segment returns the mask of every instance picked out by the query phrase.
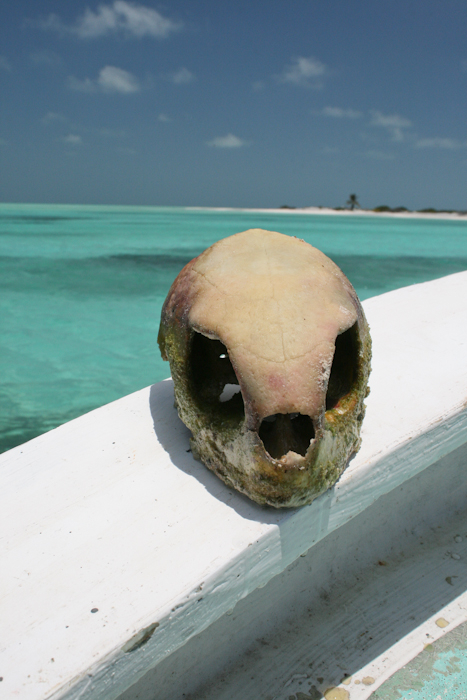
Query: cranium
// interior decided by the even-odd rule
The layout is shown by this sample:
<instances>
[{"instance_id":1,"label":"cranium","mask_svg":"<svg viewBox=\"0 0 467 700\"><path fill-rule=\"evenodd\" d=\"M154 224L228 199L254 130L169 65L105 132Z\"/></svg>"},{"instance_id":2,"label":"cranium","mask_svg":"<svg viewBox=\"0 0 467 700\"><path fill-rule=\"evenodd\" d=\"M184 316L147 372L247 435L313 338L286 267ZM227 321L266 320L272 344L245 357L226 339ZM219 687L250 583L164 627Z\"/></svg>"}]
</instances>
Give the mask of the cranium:
<instances>
[{"instance_id":1,"label":"cranium","mask_svg":"<svg viewBox=\"0 0 467 700\"><path fill-rule=\"evenodd\" d=\"M358 450L371 357L371 342L367 323L355 290L339 268L325 255L302 240L274 232L254 228L219 241L185 266L174 282L163 306L158 340L163 358L170 361L177 407L181 419L192 432L192 453L228 484L259 503L279 507L304 505L310 502L337 481L352 454Z\"/></svg>"}]
</instances>

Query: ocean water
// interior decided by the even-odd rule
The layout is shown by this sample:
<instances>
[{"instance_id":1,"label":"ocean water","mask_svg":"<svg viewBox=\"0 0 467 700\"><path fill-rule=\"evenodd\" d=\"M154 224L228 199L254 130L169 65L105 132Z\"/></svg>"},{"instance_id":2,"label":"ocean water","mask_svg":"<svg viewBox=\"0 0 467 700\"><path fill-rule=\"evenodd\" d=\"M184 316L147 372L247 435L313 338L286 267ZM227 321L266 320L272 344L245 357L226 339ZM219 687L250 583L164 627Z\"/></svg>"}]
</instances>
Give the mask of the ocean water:
<instances>
[{"instance_id":1,"label":"ocean water","mask_svg":"<svg viewBox=\"0 0 467 700\"><path fill-rule=\"evenodd\" d=\"M169 376L169 366L160 359L157 336L161 307L172 281L188 261L219 239L249 228L259 227L301 237L329 255L348 276L362 299L413 283L425 281L467 269L467 222L373 217L356 217L163 207L127 207L2 204L0 210L0 452L13 447L83 413Z\"/></svg>"}]
</instances>

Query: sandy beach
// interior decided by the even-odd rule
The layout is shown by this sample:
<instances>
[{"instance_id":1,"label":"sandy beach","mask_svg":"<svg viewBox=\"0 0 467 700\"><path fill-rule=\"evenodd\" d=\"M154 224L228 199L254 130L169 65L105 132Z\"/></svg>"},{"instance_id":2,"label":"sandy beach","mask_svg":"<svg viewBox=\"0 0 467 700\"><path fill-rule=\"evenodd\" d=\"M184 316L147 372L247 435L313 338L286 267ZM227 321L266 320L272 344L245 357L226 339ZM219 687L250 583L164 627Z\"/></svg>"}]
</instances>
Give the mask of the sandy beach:
<instances>
[{"instance_id":1,"label":"sandy beach","mask_svg":"<svg viewBox=\"0 0 467 700\"><path fill-rule=\"evenodd\" d=\"M384 218L397 218L447 220L467 221L467 212L429 212L407 211L397 212L393 211L385 212L376 212L370 209L336 209L324 207L269 208L215 207L184 207L188 210L201 210L245 212L284 214L301 214L324 215L345 216L358 217L362 216Z\"/></svg>"}]
</instances>

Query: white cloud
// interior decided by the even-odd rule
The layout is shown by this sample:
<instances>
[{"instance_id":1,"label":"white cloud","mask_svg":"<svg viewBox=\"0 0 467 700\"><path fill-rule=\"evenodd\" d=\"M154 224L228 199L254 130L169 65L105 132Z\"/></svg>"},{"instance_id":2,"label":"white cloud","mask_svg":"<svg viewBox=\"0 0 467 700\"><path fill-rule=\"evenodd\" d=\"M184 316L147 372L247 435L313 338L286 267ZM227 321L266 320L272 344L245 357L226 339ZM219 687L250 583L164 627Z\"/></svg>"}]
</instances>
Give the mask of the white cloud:
<instances>
[{"instance_id":1,"label":"white cloud","mask_svg":"<svg viewBox=\"0 0 467 700\"><path fill-rule=\"evenodd\" d=\"M392 160L395 158L394 154L390 153L388 153L376 150L368 150L365 154L367 157L378 160Z\"/></svg>"},{"instance_id":2,"label":"white cloud","mask_svg":"<svg viewBox=\"0 0 467 700\"><path fill-rule=\"evenodd\" d=\"M309 87L321 87L319 79L329 72L325 65L318 60L312 57L299 57L294 60L292 64L286 67L278 77L279 81Z\"/></svg>"},{"instance_id":3,"label":"white cloud","mask_svg":"<svg viewBox=\"0 0 467 700\"><path fill-rule=\"evenodd\" d=\"M68 87L73 90L80 92L92 93L97 91L97 86L96 82L88 78L82 80L74 77L75 76L69 76L68 81Z\"/></svg>"},{"instance_id":4,"label":"white cloud","mask_svg":"<svg viewBox=\"0 0 467 700\"><path fill-rule=\"evenodd\" d=\"M404 133L401 128L397 127L393 128L391 132L392 134L392 140L395 141L400 142L404 141Z\"/></svg>"},{"instance_id":5,"label":"white cloud","mask_svg":"<svg viewBox=\"0 0 467 700\"><path fill-rule=\"evenodd\" d=\"M67 122L68 120L67 118L62 115L62 114L50 111L41 119L41 123L44 125L48 125L52 123Z\"/></svg>"},{"instance_id":6,"label":"white cloud","mask_svg":"<svg viewBox=\"0 0 467 700\"><path fill-rule=\"evenodd\" d=\"M378 143L380 139L372 133L364 132L360 132L359 136L362 141L364 141L369 144L376 144Z\"/></svg>"},{"instance_id":7,"label":"white cloud","mask_svg":"<svg viewBox=\"0 0 467 700\"><path fill-rule=\"evenodd\" d=\"M396 114L390 115L385 115L378 111L374 110L372 112L372 119L371 124L375 126L380 126L388 128L404 128L409 127L413 124L409 120Z\"/></svg>"},{"instance_id":8,"label":"white cloud","mask_svg":"<svg viewBox=\"0 0 467 700\"><path fill-rule=\"evenodd\" d=\"M403 129L409 128L413 125L411 121L397 114L389 115L385 115L376 110L371 110L372 118L370 124L372 126L381 127L387 129L392 138L393 141L403 141L405 137Z\"/></svg>"},{"instance_id":9,"label":"white cloud","mask_svg":"<svg viewBox=\"0 0 467 700\"><path fill-rule=\"evenodd\" d=\"M46 50L36 52L30 54L30 58L33 64L40 66L53 67L57 67L61 65L62 61L59 55L52 51Z\"/></svg>"},{"instance_id":10,"label":"white cloud","mask_svg":"<svg viewBox=\"0 0 467 700\"><path fill-rule=\"evenodd\" d=\"M463 148L467 146L467 142L463 143L455 139L449 138L443 138L437 137L435 138L430 138L420 139L415 143L415 147L420 149L427 148L431 148L451 150L457 150Z\"/></svg>"},{"instance_id":11,"label":"white cloud","mask_svg":"<svg viewBox=\"0 0 467 700\"><path fill-rule=\"evenodd\" d=\"M158 116L158 121L162 122L167 123L171 122L172 120L169 116L163 113L160 113Z\"/></svg>"},{"instance_id":12,"label":"white cloud","mask_svg":"<svg viewBox=\"0 0 467 700\"><path fill-rule=\"evenodd\" d=\"M124 138L126 134L124 130L118 129L105 128L101 128L99 131L100 135L101 135L107 138Z\"/></svg>"},{"instance_id":13,"label":"white cloud","mask_svg":"<svg viewBox=\"0 0 467 700\"><path fill-rule=\"evenodd\" d=\"M230 133L228 135L221 137L216 137L207 143L208 146L219 148L238 148L247 145L248 142Z\"/></svg>"},{"instance_id":14,"label":"white cloud","mask_svg":"<svg viewBox=\"0 0 467 700\"><path fill-rule=\"evenodd\" d=\"M11 65L9 62L4 56L0 56L0 70L2 70L6 72L11 72L12 68L11 69Z\"/></svg>"},{"instance_id":15,"label":"white cloud","mask_svg":"<svg viewBox=\"0 0 467 700\"><path fill-rule=\"evenodd\" d=\"M265 82L260 80L256 81L255 80L252 84L252 89L257 92L262 91L265 89Z\"/></svg>"},{"instance_id":16,"label":"white cloud","mask_svg":"<svg viewBox=\"0 0 467 700\"><path fill-rule=\"evenodd\" d=\"M139 81L129 72L114 66L106 66L100 71L97 83L104 92L118 92L126 94L136 92L140 90Z\"/></svg>"},{"instance_id":17,"label":"white cloud","mask_svg":"<svg viewBox=\"0 0 467 700\"><path fill-rule=\"evenodd\" d=\"M71 33L82 39L91 39L110 34L119 34L139 38L145 36L161 39L168 37L171 33L181 29L181 24L163 16L155 9L142 5L124 0L116 0L110 5L100 4L95 12L87 8L82 16L72 25L65 25L57 15L52 14L45 20L38 23L41 29L57 31L61 33Z\"/></svg>"},{"instance_id":18,"label":"white cloud","mask_svg":"<svg viewBox=\"0 0 467 700\"><path fill-rule=\"evenodd\" d=\"M176 84L186 84L194 81L195 78L194 74L184 67L182 67L177 71L173 72L170 76L170 79Z\"/></svg>"},{"instance_id":19,"label":"white cloud","mask_svg":"<svg viewBox=\"0 0 467 700\"><path fill-rule=\"evenodd\" d=\"M87 7L85 11L84 16L79 19L72 31L77 34L80 38L86 39L98 37L113 32L117 32L122 19L115 9L116 2L113 7L104 5L99 6L97 12L93 12Z\"/></svg>"},{"instance_id":20,"label":"white cloud","mask_svg":"<svg viewBox=\"0 0 467 700\"><path fill-rule=\"evenodd\" d=\"M328 107L323 108L322 113L323 115L332 117L337 118L343 118L356 119L362 117L362 113L358 111L351 109L344 109L336 107Z\"/></svg>"},{"instance_id":21,"label":"white cloud","mask_svg":"<svg viewBox=\"0 0 467 700\"><path fill-rule=\"evenodd\" d=\"M73 134L69 134L69 135L62 137L61 140L65 143L72 145L77 145L82 143L82 139L81 136Z\"/></svg>"},{"instance_id":22,"label":"white cloud","mask_svg":"<svg viewBox=\"0 0 467 700\"><path fill-rule=\"evenodd\" d=\"M61 33L67 31L67 27L62 23L59 17L55 13L51 13L45 20L26 20L26 24L45 30L49 30L56 31Z\"/></svg>"},{"instance_id":23,"label":"white cloud","mask_svg":"<svg viewBox=\"0 0 467 700\"><path fill-rule=\"evenodd\" d=\"M127 71L114 66L105 66L100 72L96 80L88 78L81 80L71 76L68 80L68 84L70 88L77 91L90 93L95 92L131 94L140 91L140 85L138 80L134 75Z\"/></svg>"}]
</instances>

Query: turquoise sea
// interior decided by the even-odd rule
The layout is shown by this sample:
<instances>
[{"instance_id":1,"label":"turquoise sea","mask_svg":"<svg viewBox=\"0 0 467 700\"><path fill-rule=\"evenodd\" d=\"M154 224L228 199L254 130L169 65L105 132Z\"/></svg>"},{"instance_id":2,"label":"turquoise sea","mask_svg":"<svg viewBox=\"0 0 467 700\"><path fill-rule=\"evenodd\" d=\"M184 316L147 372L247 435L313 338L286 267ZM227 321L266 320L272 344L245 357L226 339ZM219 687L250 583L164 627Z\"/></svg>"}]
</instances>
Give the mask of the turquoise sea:
<instances>
[{"instance_id":1,"label":"turquoise sea","mask_svg":"<svg viewBox=\"0 0 467 700\"><path fill-rule=\"evenodd\" d=\"M297 213L153 207L78 206L0 204L0 452L13 447L83 413L169 376L169 366L161 360L156 342L161 306L173 279L189 260L220 238L255 226L301 237L329 255L348 276L362 299L413 283L425 281L467 269L467 221L400 219L372 216L328 216Z\"/></svg>"}]
</instances>

